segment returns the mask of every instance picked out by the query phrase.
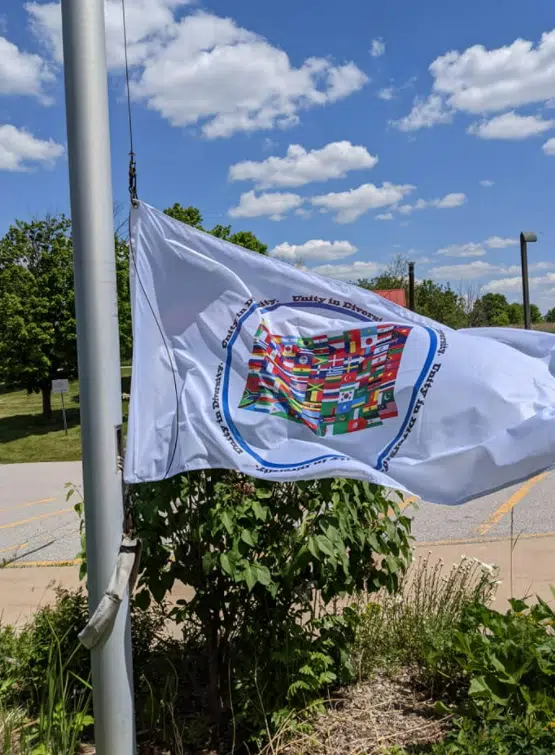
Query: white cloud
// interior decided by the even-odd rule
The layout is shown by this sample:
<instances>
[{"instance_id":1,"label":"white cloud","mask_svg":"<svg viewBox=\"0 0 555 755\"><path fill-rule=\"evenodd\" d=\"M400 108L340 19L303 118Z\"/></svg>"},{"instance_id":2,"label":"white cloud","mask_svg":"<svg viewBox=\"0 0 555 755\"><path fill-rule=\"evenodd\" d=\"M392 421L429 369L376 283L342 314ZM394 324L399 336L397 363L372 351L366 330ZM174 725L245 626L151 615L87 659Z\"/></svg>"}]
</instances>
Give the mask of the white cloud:
<instances>
[{"instance_id":1,"label":"white cloud","mask_svg":"<svg viewBox=\"0 0 555 755\"><path fill-rule=\"evenodd\" d=\"M515 292L520 293L522 290L522 278L519 274L518 276L505 278L489 281L484 287L488 292L511 293ZM555 273L547 273L546 275L540 276L534 276L529 278L529 284L532 289L537 289L547 285L552 285L555 281Z\"/></svg>"},{"instance_id":2,"label":"white cloud","mask_svg":"<svg viewBox=\"0 0 555 755\"><path fill-rule=\"evenodd\" d=\"M512 140L523 140L541 134L548 130L552 129L555 124L555 120L544 120L540 115L521 116L514 111L510 111L501 115L471 125L467 130L468 133L483 139Z\"/></svg>"},{"instance_id":3,"label":"white cloud","mask_svg":"<svg viewBox=\"0 0 555 755\"><path fill-rule=\"evenodd\" d=\"M142 72L133 85L134 95L145 102L149 108L157 111L173 125L180 126L202 123L202 133L209 138L229 137L236 132L288 127L297 123L299 110L325 105L360 89L366 81L365 75L352 64L336 68L325 58L309 58L298 68L293 67L286 53L271 45L263 38L236 25L235 21L200 12L183 18L176 26L175 36L155 55L146 60Z\"/></svg>"},{"instance_id":4,"label":"white cloud","mask_svg":"<svg viewBox=\"0 0 555 755\"><path fill-rule=\"evenodd\" d=\"M376 220L384 221L388 221L393 220L394 216L391 212L386 212L388 213L383 213L376 215Z\"/></svg>"},{"instance_id":5,"label":"white cloud","mask_svg":"<svg viewBox=\"0 0 555 755\"><path fill-rule=\"evenodd\" d=\"M453 50L435 59L429 67L433 82L432 91L427 100L416 102L412 112L398 123L406 126L401 130L411 130L449 121L446 112L459 111L476 114L500 112L529 104L547 102L555 98L555 29L543 34L538 44L518 38L511 44L488 50L482 45L475 45L461 52ZM423 114L418 110L419 103Z\"/></svg>"},{"instance_id":6,"label":"white cloud","mask_svg":"<svg viewBox=\"0 0 555 755\"><path fill-rule=\"evenodd\" d=\"M337 66L325 57L309 57L298 67L292 65L288 55L259 35L242 28L231 19L199 11L180 17L178 12L189 0L127 0L129 59L132 69L132 91L134 96L175 126L200 125L203 135L209 138L228 137L237 132L288 127L298 122L299 112L307 108L326 105L358 91L367 81L365 74L352 62ZM47 44L61 60L60 5L53 3L42 4L34 2L26 4L36 34ZM106 0L107 53L110 70L121 70L123 61L120 0Z\"/></svg>"},{"instance_id":7,"label":"white cloud","mask_svg":"<svg viewBox=\"0 0 555 755\"><path fill-rule=\"evenodd\" d=\"M481 245L473 242L462 244L455 244L442 248L437 251L438 255L453 257L480 257L485 255L485 251Z\"/></svg>"},{"instance_id":8,"label":"white cloud","mask_svg":"<svg viewBox=\"0 0 555 755\"><path fill-rule=\"evenodd\" d=\"M365 147L352 145L349 141L332 142L322 148L308 151L300 145L290 145L284 158L272 156L261 162L249 161L240 162L230 167L229 176L230 181L250 180L254 182L257 188L286 187L297 187L313 182L345 177L349 171L374 168L379 159L370 154Z\"/></svg>"},{"instance_id":9,"label":"white cloud","mask_svg":"<svg viewBox=\"0 0 555 755\"><path fill-rule=\"evenodd\" d=\"M319 266L311 270L311 272L345 281L356 281L367 278L370 278L380 273L384 268L384 264L373 262L365 262L360 261L349 264L339 265L333 265L329 264Z\"/></svg>"},{"instance_id":10,"label":"white cloud","mask_svg":"<svg viewBox=\"0 0 555 755\"><path fill-rule=\"evenodd\" d=\"M350 62L341 66L334 66L323 59L309 59L307 63L311 60L317 61L317 66L322 66L323 72L323 78L327 79L327 89L325 96L327 102L334 102L344 98L361 89L369 80L367 76L358 68L354 62ZM317 84L316 78L313 83ZM322 104L320 101L315 104Z\"/></svg>"},{"instance_id":11,"label":"white cloud","mask_svg":"<svg viewBox=\"0 0 555 755\"><path fill-rule=\"evenodd\" d=\"M480 243L472 242L460 244L455 244L439 249L436 254L452 257L480 257L486 255L485 247L492 249L502 249L518 245L518 239L497 236L493 236ZM506 273L509 268L505 268Z\"/></svg>"},{"instance_id":12,"label":"white cloud","mask_svg":"<svg viewBox=\"0 0 555 755\"><path fill-rule=\"evenodd\" d=\"M134 67L143 63L149 57L156 54L176 35L177 23L174 15L176 11L190 4L194 0L126 0L126 11L129 64ZM46 3L29 2L24 6L30 17L32 29L37 37L51 52L57 62L61 63L63 59L61 17L60 4L55 2ZM123 26L121 0L104 0L107 59L110 70L122 70L124 66Z\"/></svg>"},{"instance_id":13,"label":"white cloud","mask_svg":"<svg viewBox=\"0 0 555 755\"><path fill-rule=\"evenodd\" d=\"M487 247L491 249L503 249L508 247L515 246L519 244L519 240L515 238L511 238L496 236L489 237L484 243Z\"/></svg>"},{"instance_id":14,"label":"white cloud","mask_svg":"<svg viewBox=\"0 0 555 755\"><path fill-rule=\"evenodd\" d=\"M357 247L348 241L335 241L311 240L299 245L293 245L286 242L280 244L271 250L270 255L291 262L304 262L324 260L332 260L341 259L354 254L358 251Z\"/></svg>"},{"instance_id":15,"label":"white cloud","mask_svg":"<svg viewBox=\"0 0 555 755\"><path fill-rule=\"evenodd\" d=\"M497 293L509 293L522 290L522 278L519 276L516 277L504 278L488 282L483 288L487 291Z\"/></svg>"},{"instance_id":16,"label":"white cloud","mask_svg":"<svg viewBox=\"0 0 555 755\"><path fill-rule=\"evenodd\" d=\"M552 138L548 140L548 141L544 143L543 147L542 147L545 154L549 156L555 156L555 138Z\"/></svg>"},{"instance_id":17,"label":"white cloud","mask_svg":"<svg viewBox=\"0 0 555 755\"><path fill-rule=\"evenodd\" d=\"M311 218L312 214L311 210L308 210L304 208L301 207L295 210L295 215L302 217L302 218L307 220Z\"/></svg>"},{"instance_id":18,"label":"white cloud","mask_svg":"<svg viewBox=\"0 0 555 755\"><path fill-rule=\"evenodd\" d=\"M377 96L381 99L385 101L391 101L394 97L394 87L386 87L378 91Z\"/></svg>"},{"instance_id":19,"label":"white cloud","mask_svg":"<svg viewBox=\"0 0 555 755\"><path fill-rule=\"evenodd\" d=\"M29 170L33 165L40 164L44 166L50 166L60 157L64 154L64 147L52 140L40 140L24 129L19 129L10 124L0 125L0 170L11 171L22 171Z\"/></svg>"},{"instance_id":20,"label":"white cloud","mask_svg":"<svg viewBox=\"0 0 555 755\"><path fill-rule=\"evenodd\" d=\"M470 263L435 267L430 270L432 276L439 280L453 280L453 281L473 279L483 277L489 275L500 275L511 276L511 280L513 280L512 276L521 281L520 275L521 271L520 265L514 265L506 266L493 264L481 260L477 260ZM535 284L555 282L555 273L548 273L540 277L531 277L529 282ZM545 262L539 262L530 265L529 270L532 272L555 268L555 263ZM492 284L491 281L488 286Z\"/></svg>"},{"instance_id":21,"label":"white cloud","mask_svg":"<svg viewBox=\"0 0 555 755\"><path fill-rule=\"evenodd\" d=\"M230 209L228 214L233 218L246 217L250 218L255 217L268 216L272 220L281 220L287 212L298 207L303 204L304 199L297 194L289 193L262 193L258 195L253 191L241 194L239 205Z\"/></svg>"},{"instance_id":22,"label":"white cloud","mask_svg":"<svg viewBox=\"0 0 555 755\"><path fill-rule=\"evenodd\" d=\"M0 95L25 95L38 97L45 104L49 104L49 99L45 94L43 87L55 79L54 75L45 61L39 55L27 53L21 50L14 44L4 37L0 36Z\"/></svg>"},{"instance_id":23,"label":"white cloud","mask_svg":"<svg viewBox=\"0 0 555 755\"><path fill-rule=\"evenodd\" d=\"M369 183L344 192L334 193L313 197L311 201L314 206L319 207L324 211L336 212L334 220L340 223L348 223L356 220L369 210L395 205L416 187L408 184L396 185L386 182L380 187Z\"/></svg>"},{"instance_id":24,"label":"white cloud","mask_svg":"<svg viewBox=\"0 0 555 755\"><path fill-rule=\"evenodd\" d=\"M423 128L429 128L437 124L444 124L452 122L452 112L446 108L444 100L440 97L436 95L430 95L426 100L416 96L413 102L413 106L411 112L406 116L397 121L393 121L392 125L396 126L399 130L406 132L416 130Z\"/></svg>"},{"instance_id":25,"label":"white cloud","mask_svg":"<svg viewBox=\"0 0 555 755\"><path fill-rule=\"evenodd\" d=\"M485 188L490 188L494 186L494 182L493 180L485 179L480 181L480 185Z\"/></svg>"},{"instance_id":26,"label":"white cloud","mask_svg":"<svg viewBox=\"0 0 555 755\"><path fill-rule=\"evenodd\" d=\"M400 205L395 208L400 214L409 215L414 211L422 210L430 208L443 209L450 209L461 206L468 200L464 193L448 193L444 197L428 200L418 199L414 205L408 204L404 204Z\"/></svg>"},{"instance_id":27,"label":"white cloud","mask_svg":"<svg viewBox=\"0 0 555 755\"><path fill-rule=\"evenodd\" d=\"M430 66L430 72L434 80L434 91L447 96L449 105L453 108L471 113L495 112L528 104L545 101L555 96L555 29L542 35L540 42L536 47L532 42L517 38L512 44L488 51L483 45L475 45L461 53L452 51L436 59Z\"/></svg>"},{"instance_id":28,"label":"white cloud","mask_svg":"<svg viewBox=\"0 0 555 755\"><path fill-rule=\"evenodd\" d=\"M463 193L451 193L446 195L442 198L438 200L431 200L431 206L441 209L448 209L458 207L466 203L466 195Z\"/></svg>"},{"instance_id":29,"label":"white cloud","mask_svg":"<svg viewBox=\"0 0 555 755\"><path fill-rule=\"evenodd\" d=\"M386 47L385 43L382 38L377 38L372 40L370 52L371 56L375 58L383 56L385 53Z\"/></svg>"},{"instance_id":30,"label":"white cloud","mask_svg":"<svg viewBox=\"0 0 555 755\"><path fill-rule=\"evenodd\" d=\"M468 280L482 277L488 274L499 272L499 267L490 263L479 260L468 263L455 265L448 265L435 267L430 270L430 274L437 280L452 280L456 281L463 280Z\"/></svg>"}]
</instances>

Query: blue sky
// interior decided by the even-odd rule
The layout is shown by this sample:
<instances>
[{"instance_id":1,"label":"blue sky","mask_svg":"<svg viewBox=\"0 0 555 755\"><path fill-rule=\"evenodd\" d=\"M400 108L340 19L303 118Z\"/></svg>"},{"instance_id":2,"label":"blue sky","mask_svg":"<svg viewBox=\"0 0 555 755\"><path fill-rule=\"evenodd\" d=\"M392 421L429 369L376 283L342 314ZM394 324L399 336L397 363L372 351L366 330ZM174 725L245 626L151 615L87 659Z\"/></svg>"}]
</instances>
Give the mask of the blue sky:
<instances>
[{"instance_id":1,"label":"blue sky","mask_svg":"<svg viewBox=\"0 0 555 755\"><path fill-rule=\"evenodd\" d=\"M530 247L531 292L543 312L555 304L555 227L552 184L555 161L555 20L551 0L500 3L396 0L386 3L282 0L278 3L172 0L127 0L135 137L140 198L161 208L177 202L199 206L208 227L220 223L254 231L277 256L345 280L376 274L397 252L417 260L417 275L469 289L505 293L510 300L520 300L518 233L524 229L538 232L538 243ZM59 4L38 2L12 3L0 15L0 234L16 219L68 210L68 196ZM121 7L119 0L106 0L106 13L114 187L114 198L126 203L128 137L122 73Z\"/></svg>"}]
</instances>

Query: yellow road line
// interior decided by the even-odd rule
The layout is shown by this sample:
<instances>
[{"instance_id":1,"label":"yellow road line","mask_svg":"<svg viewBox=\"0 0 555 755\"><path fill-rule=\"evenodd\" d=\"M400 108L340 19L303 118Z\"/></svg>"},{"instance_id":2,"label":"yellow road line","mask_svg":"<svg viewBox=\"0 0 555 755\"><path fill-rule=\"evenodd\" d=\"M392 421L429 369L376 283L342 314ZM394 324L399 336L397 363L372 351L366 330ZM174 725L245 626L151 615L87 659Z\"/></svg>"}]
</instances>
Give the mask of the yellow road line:
<instances>
[{"instance_id":1,"label":"yellow road line","mask_svg":"<svg viewBox=\"0 0 555 755\"><path fill-rule=\"evenodd\" d=\"M401 501L398 505L399 511L401 513L411 504L420 499L416 496L408 496ZM394 512L393 508L389 508L387 514L390 518L394 516ZM381 514L380 517L384 517Z\"/></svg>"},{"instance_id":2,"label":"yellow road line","mask_svg":"<svg viewBox=\"0 0 555 755\"><path fill-rule=\"evenodd\" d=\"M416 541L413 547L417 548L426 547L475 544L483 544L495 542L507 541L511 538L508 535L504 536L479 537L460 539L429 541ZM542 538L555 537L555 531L544 533L523 533L518 536L518 540L537 539Z\"/></svg>"},{"instance_id":3,"label":"yellow road line","mask_svg":"<svg viewBox=\"0 0 555 755\"><path fill-rule=\"evenodd\" d=\"M490 529L494 526L522 500L530 491L534 486L548 476L548 472L545 472L535 477L530 479L521 486L511 497L495 510L492 514L477 530L479 534L484 535L488 533Z\"/></svg>"},{"instance_id":4,"label":"yellow road line","mask_svg":"<svg viewBox=\"0 0 555 755\"><path fill-rule=\"evenodd\" d=\"M0 553L6 552L10 551L14 553L17 551L22 549L28 546L30 544L27 542L25 542L18 545L2 548L0 549Z\"/></svg>"},{"instance_id":5,"label":"yellow road line","mask_svg":"<svg viewBox=\"0 0 555 755\"><path fill-rule=\"evenodd\" d=\"M82 559L67 559L69 560L47 561L16 561L6 564L3 568L21 568L41 567L70 566L82 564Z\"/></svg>"},{"instance_id":6,"label":"yellow road line","mask_svg":"<svg viewBox=\"0 0 555 755\"><path fill-rule=\"evenodd\" d=\"M405 498L399 506L400 510L401 511L402 511L410 505L418 500L418 496L410 496L406 498Z\"/></svg>"},{"instance_id":7,"label":"yellow road line","mask_svg":"<svg viewBox=\"0 0 555 755\"><path fill-rule=\"evenodd\" d=\"M16 527L25 524L51 517L64 513L66 513L70 511L74 511L73 507L69 507L52 512L50 512L14 522L6 524L0 525L0 530Z\"/></svg>"},{"instance_id":8,"label":"yellow road line","mask_svg":"<svg viewBox=\"0 0 555 755\"><path fill-rule=\"evenodd\" d=\"M11 511L17 508L23 508L30 507L36 505L43 504L55 501L56 500L55 496L50 498L46 498L22 504L14 504L13 506L0 508L0 512Z\"/></svg>"}]
</instances>

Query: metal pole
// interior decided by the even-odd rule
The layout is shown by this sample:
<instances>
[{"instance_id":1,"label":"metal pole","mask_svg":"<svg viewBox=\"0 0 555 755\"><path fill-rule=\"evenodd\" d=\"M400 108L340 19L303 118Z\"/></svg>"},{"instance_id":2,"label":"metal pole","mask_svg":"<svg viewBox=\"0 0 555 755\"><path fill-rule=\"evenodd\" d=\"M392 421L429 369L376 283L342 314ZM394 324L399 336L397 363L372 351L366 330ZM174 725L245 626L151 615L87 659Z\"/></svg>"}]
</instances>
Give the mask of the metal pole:
<instances>
[{"instance_id":1,"label":"metal pole","mask_svg":"<svg viewBox=\"0 0 555 755\"><path fill-rule=\"evenodd\" d=\"M83 473L87 550L89 609L93 612L107 587L119 551L123 522L122 482L117 459L117 432L122 423L121 406L121 387L114 246L104 14L104 0L62 0L63 43L69 168L74 253L75 288L82 431ZM116 621L108 637L92 650L93 696L97 755L132 755L136 752L129 609L127 596L120 606Z\"/></svg>"},{"instance_id":2,"label":"metal pole","mask_svg":"<svg viewBox=\"0 0 555 755\"><path fill-rule=\"evenodd\" d=\"M67 436L68 432L67 423L66 413L64 399L64 394L62 391L61 396L62 409L63 419L63 423L66 436Z\"/></svg>"},{"instance_id":3,"label":"metal pole","mask_svg":"<svg viewBox=\"0 0 555 755\"><path fill-rule=\"evenodd\" d=\"M409 262L409 308L411 311L415 311L415 262Z\"/></svg>"},{"instance_id":4,"label":"metal pole","mask_svg":"<svg viewBox=\"0 0 555 755\"><path fill-rule=\"evenodd\" d=\"M533 233L526 233L522 232L520 235L521 265L523 295L524 329L531 329L531 324L530 305L529 290L528 263L527 248L527 243L537 241L537 235Z\"/></svg>"}]
</instances>

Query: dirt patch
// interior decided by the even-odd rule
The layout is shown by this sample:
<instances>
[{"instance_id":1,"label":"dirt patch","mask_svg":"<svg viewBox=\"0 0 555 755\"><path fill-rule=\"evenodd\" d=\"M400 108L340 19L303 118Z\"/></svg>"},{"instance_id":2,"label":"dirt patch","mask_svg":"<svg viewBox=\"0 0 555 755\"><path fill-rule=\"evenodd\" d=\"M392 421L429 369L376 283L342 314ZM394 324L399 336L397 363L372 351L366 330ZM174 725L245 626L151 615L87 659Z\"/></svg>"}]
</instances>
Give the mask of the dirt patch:
<instances>
[{"instance_id":1,"label":"dirt patch","mask_svg":"<svg viewBox=\"0 0 555 755\"><path fill-rule=\"evenodd\" d=\"M407 748L409 752L419 752L423 748L440 741L449 725L449 717L439 717L434 710L434 702L421 689L412 673L405 671L391 677L378 673L371 681L354 685L343 690L340 698L331 702L326 712L318 715L311 721L312 731L308 733L281 734L264 750L264 755L377 755L396 745Z\"/></svg>"}]
</instances>

